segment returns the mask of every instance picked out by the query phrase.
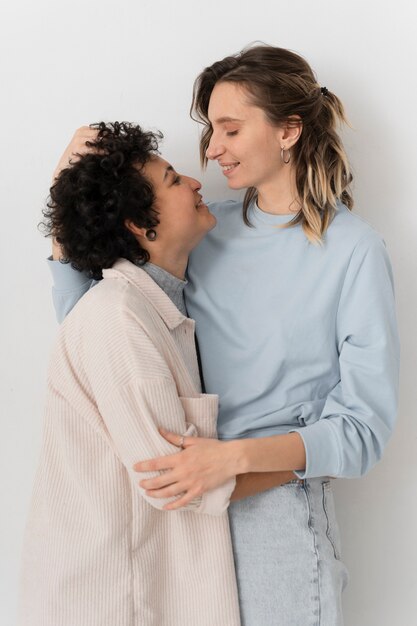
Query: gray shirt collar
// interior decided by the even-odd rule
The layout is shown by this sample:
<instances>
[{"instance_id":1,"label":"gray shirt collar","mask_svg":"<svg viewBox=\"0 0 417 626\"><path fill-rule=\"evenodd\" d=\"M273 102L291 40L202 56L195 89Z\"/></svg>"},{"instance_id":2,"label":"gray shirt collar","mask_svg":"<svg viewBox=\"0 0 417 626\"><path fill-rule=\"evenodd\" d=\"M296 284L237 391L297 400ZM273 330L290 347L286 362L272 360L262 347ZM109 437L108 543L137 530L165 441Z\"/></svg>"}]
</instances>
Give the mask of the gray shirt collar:
<instances>
[{"instance_id":1,"label":"gray shirt collar","mask_svg":"<svg viewBox=\"0 0 417 626\"><path fill-rule=\"evenodd\" d=\"M168 296L174 304L180 311L183 315L187 316L184 297L184 289L187 284L188 280L182 280L171 274L162 268L149 262L140 266L156 283Z\"/></svg>"}]
</instances>

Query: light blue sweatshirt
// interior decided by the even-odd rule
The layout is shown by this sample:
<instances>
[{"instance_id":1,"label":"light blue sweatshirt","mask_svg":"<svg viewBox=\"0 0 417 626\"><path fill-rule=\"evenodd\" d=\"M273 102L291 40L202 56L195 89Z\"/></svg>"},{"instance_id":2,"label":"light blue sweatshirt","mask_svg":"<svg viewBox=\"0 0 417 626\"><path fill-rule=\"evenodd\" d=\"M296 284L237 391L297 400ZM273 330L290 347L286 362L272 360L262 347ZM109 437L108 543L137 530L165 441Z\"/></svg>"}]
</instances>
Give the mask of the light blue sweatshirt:
<instances>
[{"instance_id":1,"label":"light blue sweatshirt","mask_svg":"<svg viewBox=\"0 0 417 626\"><path fill-rule=\"evenodd\" d=\"M283 229L279 227L292 217L266 214L253 204L249 213L253 228L243 224L241 202L228 201L209 205L219 222L191 255L186 296L188 314L196 320L206 391L220 395L218 432L221 439L268 436L298 430L305 444L307 461L305 471L297 473L303 478L320 476L355 477L366 473L380 458L392 431L397 410L399 351L391 267L382 238L363 220L341 204L321 246L309 243L300 226ZM93 283L67 265L51 262L55 283L53 295L58 318L62 318Z\"/></svg>"}]
</instances>

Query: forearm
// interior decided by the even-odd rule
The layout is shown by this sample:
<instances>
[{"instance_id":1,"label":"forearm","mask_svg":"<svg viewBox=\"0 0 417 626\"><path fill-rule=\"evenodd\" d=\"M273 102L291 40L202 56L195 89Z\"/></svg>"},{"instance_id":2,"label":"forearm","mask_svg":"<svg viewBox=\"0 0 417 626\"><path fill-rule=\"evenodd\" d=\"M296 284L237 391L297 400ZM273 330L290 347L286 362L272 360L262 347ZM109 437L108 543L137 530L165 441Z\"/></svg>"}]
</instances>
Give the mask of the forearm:
<instances>
[{"instance_id":1,"label":"forearm","mask_svg":"<svg viewBox=\"0 0 417 626\"><path fill-rule=\"evenodd\" d=\"M234 490L232 498L236 500L294 479L294 470L302 471L305 465L305 456L303 440L297 433L293 433L265 438L225 441L207 438L182 437L174 432L165 431L163 435L168 442L182 447L183 451L173 456L153 458L136 464L135 469L140 472L163 471L162 477L143 481L140 483L152 497L162 497L169 495L186 494L177 502L184 503L192 500L194 495L208 492L225 483L226 480L236 477L241 486ZM244 479L240 476L254 473L265 474L259 478L250 476ZM176 502L170 509L179 508Z\"/></svg>"},{"instance_id":2,"label":"forearm","mask_svg":"<svg viewBox=\"0 0 417 626\"><path fill-rule=\"evenodd\" d=\"M276 472L301 471L305 469L306 461L306 455L303 440L296 432L283 435L278 435L262 438L251 438L240 440L236 440L229 442L231 455L234 460L236 474L243 474L255 472Z\"/></svg>"},{"instance_id":3,"label":"forearm","mask_svg":"<svg viewBox=\"0 0 417 626\"><path fill-rule=\"evenodd\" d=\"M264 472L258 473L256 472L238 475L236 478L236 486L231 497L231 501L237 501L267 490L284 484L297 478L295 474L291 471L284 471L282 472Z\"/></svg>"}]
</instances>

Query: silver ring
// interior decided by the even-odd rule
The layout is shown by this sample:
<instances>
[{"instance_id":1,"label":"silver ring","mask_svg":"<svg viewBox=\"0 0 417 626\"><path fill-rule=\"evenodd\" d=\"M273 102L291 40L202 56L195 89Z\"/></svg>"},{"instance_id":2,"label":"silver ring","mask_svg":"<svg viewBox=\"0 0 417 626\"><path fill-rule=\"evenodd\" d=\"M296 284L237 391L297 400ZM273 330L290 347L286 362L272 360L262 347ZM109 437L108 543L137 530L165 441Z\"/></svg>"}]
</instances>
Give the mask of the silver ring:
<instances>
[{"instance_id":1,"label":"silver ring","mask_svg":"<svg viewBox=\"0 0 417 626\"><path fill-rule=\"evenodd\" d=\"M179 446L180 447L182 448L184 444L184 438L185 440L184 436L181 436Z\"/></svg>"}]
</instances>

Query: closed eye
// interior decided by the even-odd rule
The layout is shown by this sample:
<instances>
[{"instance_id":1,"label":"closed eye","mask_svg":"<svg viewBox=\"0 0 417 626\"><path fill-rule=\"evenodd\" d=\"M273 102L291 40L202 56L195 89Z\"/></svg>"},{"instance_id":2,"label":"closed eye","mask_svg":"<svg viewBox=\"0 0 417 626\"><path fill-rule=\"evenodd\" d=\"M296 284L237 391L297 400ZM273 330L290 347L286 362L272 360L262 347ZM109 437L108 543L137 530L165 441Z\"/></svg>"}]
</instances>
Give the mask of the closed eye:
<instances>
[{"instance_id":1,"label":"closed eye","mask_svg":"<svg viewBox=\"0 0 417 626\"><path fill-rule=\"evenodd\" d=\"M226 135L229 136L234 136L238 134L238 130L234 130L236 131L230 131L226 132Z\"/></svg>"}]
</instances>

